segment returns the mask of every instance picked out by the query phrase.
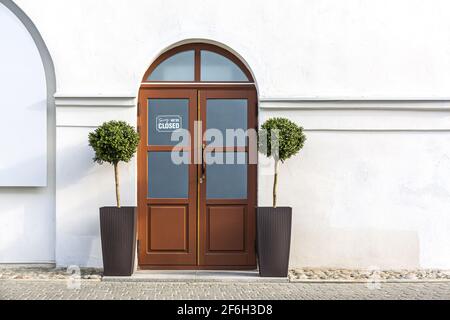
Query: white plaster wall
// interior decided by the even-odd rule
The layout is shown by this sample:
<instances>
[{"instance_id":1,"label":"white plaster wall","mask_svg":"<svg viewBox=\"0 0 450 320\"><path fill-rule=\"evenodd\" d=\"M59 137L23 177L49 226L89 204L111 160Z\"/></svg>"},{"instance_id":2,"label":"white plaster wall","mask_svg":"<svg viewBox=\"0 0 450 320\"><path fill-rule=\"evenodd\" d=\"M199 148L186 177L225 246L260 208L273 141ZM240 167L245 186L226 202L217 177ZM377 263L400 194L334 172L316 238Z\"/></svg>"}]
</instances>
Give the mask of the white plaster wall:
<instances>
[{"instance_id":1,"label":"white plaster wall","mask_svg":"<svg viewBox=\"0 0 450 320\"><path fill-rule=\"evenodd\" d=\"M93 0L89 1L15 0L37 25L48 45L55 63L59 100L95 96L87 102L75 101L58 106L57 264L101 265L97 207L114 203L113 177L108 167L100 167L91 161L92 154L87 144L87 133L104 120L120 118L133 123L136 117L136 107L110 107L105 103L111 95L127 97L136 95L142 76L152 61L166 48L184 39L209 39L225 44L243 58L255 75L261 100L261 121L270 116L286 116L305 126L308 139L304 151L281 168L280 203L294 206L294 221L291 266L387 267L435 267L450 268L448 198L449 117L450 104L441 101L419 102L407 101L414 99L440 100L450 97L450 81L449 2L444 0L349 0L257 1ZM135 171L133 163L123 171L123 189L130 204L135 200ZM271 179L261 164L259 198L261 206L270 198ZM322 102L314 100L331 99L395 99L400 101Z\"/></svg>"},{"instance_id":2,"label":"white plaster wall","mask_svg":"<svg viewBox=\"0 0 450 320\"><path fill-rule=\"evenodd\" d=\"M20 19L2 3L0 5L0 156L0 263L54 263L55 228L54 143L53 129L47 127L47 122L54 126L54 115L50 110L51 102L47 100L47 93L53 89L54 83L47 87L43 62L37 45L32 37L31 32L36 33L31 24L26 25L20 20L24 18L19 11ZM50 74L47 79L53 79Z\"/></svg>"},{"instance_id":3,"label":"white plaster wall","mask_svg":"<svg viewBox=\"0 0 450 320\"><path fill-rule=\"evenodd\" d=\"M281 166L279 184L279 205L293 205L293 224L291 265L296 266L365 268L369 267L390 268L448 268L450 264L450 242L448 210L450 206L450 136L448 120L446 130L432 129L433 123L438 127L438 119L429 124L428 129L423 127L429 117L439 117L439 113L426 111L402 111L403 118L396 117L398 111L337 111L279 110L263 109L261 120L274 116L288 117L303 125L308 139L301 153ZM260 166L259 197L260 205L269 205L273 175L269 162L263 161ZM448 119L447 115L441 114L442 118ZM296 104L300 109L304 104Z\"/></svg>"},{"instance_id":4,"label":"white plaster wall","mask_svg":"<svg viewBox=\"0 0 450 320\"><path fill-rule=\"evenodd\" d=\"M99 208L103 206L115 206L115 188L113 167L108 164L99 165L93 162L94 152L88 144L88 134L103 122L110 120L123 120L135 125L135 114L129 113L130 107L126 107L64 106L57 106L57 177L56 184L57 188L56 201L57 214L56 225L56 259L59 266L77 265L83 267L102 267L101 246L99 224ZM119 164L122 206L136 206L136 190L135 183L136 169L135 158L129 164Z\"/></svg>"},{"instance_id":5,"label":"white plaster wall","mask_svg":"<svg viewBox=\"0 0 450 320\"><path fill-rule=\"evenodd\" d=\"M54 188L49 189L45 188L33 188L29 189L17 188L0 188L0 203L2 207L0 211L0 264L7 263L53 263L55 260L54 250L55 238L55 223Z\"/></svg>"},{"instance_id":6,"label":"white plaster wall","mask_svg":"<svg viewBox=\"0 0 450 320\"><path fill-rule=\"evenodd\" d=\"M37 25L49 47L56 65L58 91L65 93L88 93L135 92L146 68L164 48L184 39L203 38L219 41L236 50L250 65L258 81L261 97L413 97L449 96L448 92L450 61L450 43L448 39L450 3L446 0L345 0L341 1L329 0L227 0L219 1L197 0L186 1L170 0L64 0L15 0Z\"/></svg>"}]
</instances>

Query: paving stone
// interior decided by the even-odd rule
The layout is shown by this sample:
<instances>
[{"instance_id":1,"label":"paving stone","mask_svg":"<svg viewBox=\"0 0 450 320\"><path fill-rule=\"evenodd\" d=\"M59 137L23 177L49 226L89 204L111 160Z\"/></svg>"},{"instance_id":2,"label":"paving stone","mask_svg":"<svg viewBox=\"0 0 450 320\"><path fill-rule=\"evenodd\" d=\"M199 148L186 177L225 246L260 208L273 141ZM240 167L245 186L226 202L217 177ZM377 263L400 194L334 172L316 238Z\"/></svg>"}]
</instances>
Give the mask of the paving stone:
<instances>
[{"instance_id":1,"label":"paving stone","mask_svg":"<svg viewBox=\"0 0 450 320\"><path fill-rule=\"evenodd\" d=\"M105 282L85 280L81 280L80 289L70 289L65 281L51 280L42 281L30 280L0 280L0 299L37 299L41 300L50 299L140 299L144 300L159 299L173 299L177 300L196 299L208 300L213 299L263 299L274 300L297 299L431 299L450 299L450 283L423 282L417 283L378 283L379 287L374 289L362 283L253 283L249 284L227 283L179 283L175 285L170 283L139 283Z\"/></svg>"}]
</instances>

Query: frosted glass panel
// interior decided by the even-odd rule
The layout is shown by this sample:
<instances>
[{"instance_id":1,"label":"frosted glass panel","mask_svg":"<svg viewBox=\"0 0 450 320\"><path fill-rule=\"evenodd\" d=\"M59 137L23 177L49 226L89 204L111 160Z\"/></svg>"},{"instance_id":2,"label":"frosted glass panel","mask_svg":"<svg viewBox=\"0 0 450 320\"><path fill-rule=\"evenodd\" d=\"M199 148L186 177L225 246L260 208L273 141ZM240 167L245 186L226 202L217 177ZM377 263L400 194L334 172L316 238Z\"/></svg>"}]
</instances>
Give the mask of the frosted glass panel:
<instances>
[{"instance_id":1,"label":"frosted glass panel","mask_svg":"<svg viewBox=\"0 0 450 320\"><path fill-rule=\"evenodd\" d=\"M189 175L188 170L188 164L176 164L172 161L171 152L148 152L148 198L187 198L188 196ZM184 155L189 156L187 152L182 152Z\"/></svg>"},{"instance_id":2,"label":"frosted glass panel","mask_svg":"<svg viewBox=\"0 0 450 320\"><path fill-rule=\"evenodd\" d=\"M189 117L188 113L189 111L189 99L148 99L148 145L167 145L171 146L179 144L179 140L171 141L172 135L181 129L188 129ZM184 140L185 145L189 145L189 141L186 136Z\"/></svg>"},{"instance_id":3,"label":"frosted glass panel","mask_svg":"<svg viewBox=\"0 0 450 320\"><path fill-rule=\"evenodd\" d=\"M231 153L215 152L206 153L206 159L207 163L212 163L214 158L216 163L207 165L206 174L206 179L207 199L247 199L247 174L246 153L244 152Z\"/></svg>"},{"instance_id":4,"label":"frosted glass panel","mask_svg":"<svg viewBox=\"0 0 450 320\"><path fill-rule=\"evenodd\" d=\"M216 129L220 131L225 140L226 138L226 129L242 129L246 131L248 126L247 117L247 107L248 103L246 99L207 99L207 129ZM223 145L227 144L229 146L245 146L247 142L247 139L239 139L235 138L234 141L223 141Z\"/></svg>"},{"instance_id":5,"label":"frosted glass panel","mask_svg":"<svg viewBox=\"0 0 450 320\"><path fill-rule=\"evenodd\" d=\"M247 77L239 67L233 62L227 58L223 56L216 53L210 51L202 50L201 53L201 81L250 81Z\"/></svg>"},{"instance_id":6,"label":"frosted glass panel","mask_svg":"<svg viewBox=\"0 0 450 320\"><path fill-rule=\"evenodd\" d=\"M194 50L177 53L170 57L157 66L147 79L149 81L194 81L195 77L195 54Z\"/></svg>"}]
</instances>

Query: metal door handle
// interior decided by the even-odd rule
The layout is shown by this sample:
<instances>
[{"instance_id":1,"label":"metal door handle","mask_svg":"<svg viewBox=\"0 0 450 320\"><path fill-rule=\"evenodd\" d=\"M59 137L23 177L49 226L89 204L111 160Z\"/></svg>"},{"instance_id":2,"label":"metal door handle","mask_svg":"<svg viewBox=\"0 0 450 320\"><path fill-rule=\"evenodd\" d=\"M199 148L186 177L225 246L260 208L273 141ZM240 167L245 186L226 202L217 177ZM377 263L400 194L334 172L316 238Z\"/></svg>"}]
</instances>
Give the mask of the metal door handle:
<instances>
[{"instance_id":1,"label":"metal door handle","mask_svg":"<svg viewBox=\"0 0 450 320\"><path fill-rule=\"evenodd\" d=\"M203 183L206 179L206 159L205 155L206 151L206 144L202 144L202 157L201 174L200 183Z\"/></svg>"}]
</instances>

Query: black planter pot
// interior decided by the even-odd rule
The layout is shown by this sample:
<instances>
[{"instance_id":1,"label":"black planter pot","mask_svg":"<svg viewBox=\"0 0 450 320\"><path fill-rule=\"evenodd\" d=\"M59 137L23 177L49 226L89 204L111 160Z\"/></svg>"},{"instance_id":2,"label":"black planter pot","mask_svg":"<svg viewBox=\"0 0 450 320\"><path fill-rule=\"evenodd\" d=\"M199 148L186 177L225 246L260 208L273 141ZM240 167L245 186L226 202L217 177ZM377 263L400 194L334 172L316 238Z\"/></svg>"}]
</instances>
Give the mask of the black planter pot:
<instances>
[{"instance_id":1,"label":"black planter pot","mask_svg":"<svg viewBox=\"0 0 450 320\"><path fill-rule=\"evenodd\" d=\"M134 270L136 238L136 220L137 216L135 207L102 207L100 210L100 221L103 263L105 276L131 276Z\"/></svg>"},{"instance_id":2,"label":"black planter pot","mask_svg":"<svg viewBox=\"0 0 450 320\"><path fill-rule=\"evenodd\" d=\"M259 272L261 277L287 277L288 273L291 235L292 213L292 207L257 207L257 245Z\"/></svg>"}]
</instances>

